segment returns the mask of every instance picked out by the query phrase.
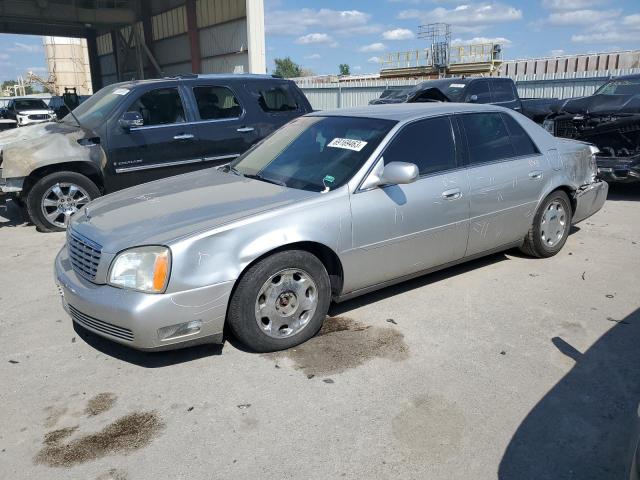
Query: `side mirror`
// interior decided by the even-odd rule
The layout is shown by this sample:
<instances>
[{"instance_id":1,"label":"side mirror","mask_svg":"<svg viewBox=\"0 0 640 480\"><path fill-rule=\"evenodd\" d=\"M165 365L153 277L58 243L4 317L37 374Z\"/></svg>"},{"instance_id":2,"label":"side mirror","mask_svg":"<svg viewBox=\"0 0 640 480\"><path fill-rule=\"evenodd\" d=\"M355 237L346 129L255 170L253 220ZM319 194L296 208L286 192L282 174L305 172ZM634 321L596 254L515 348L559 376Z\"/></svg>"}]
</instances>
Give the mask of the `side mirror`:
<instances>
[{"instance_id":1,"label":"side mirror","mask_svg":"<svg viewBox=\"0 0 640 480\"><path fill-rule=\"evenodd\" d=\"M144 121L142 115L138 112L132 112L125 112L119 120L118 123L121 128L126 132L129 132L132 128L144 126Z\"/></svg>"},{"instance_id":2,"label":"side mirror","mask_svg":"<svg viewBox=\"0 0 640 480\"><path fill-rule=\"evenodd\" d=\"M418 168L415 164L404 162L392 162L384 166L380 180L380 185L391 185L408 184L414 182L418 177L419 173Z\"/></svg>"},{"instance_id":3,"label":"side mirror","mask_svg":"<svg viewBox=\"0 0 640 480\"><path fill-rule=\"evenodd\" d=\"M469 103L476 103L478 100L478 96L474 94L469 97Z\"/></svg>"}]
</instances>

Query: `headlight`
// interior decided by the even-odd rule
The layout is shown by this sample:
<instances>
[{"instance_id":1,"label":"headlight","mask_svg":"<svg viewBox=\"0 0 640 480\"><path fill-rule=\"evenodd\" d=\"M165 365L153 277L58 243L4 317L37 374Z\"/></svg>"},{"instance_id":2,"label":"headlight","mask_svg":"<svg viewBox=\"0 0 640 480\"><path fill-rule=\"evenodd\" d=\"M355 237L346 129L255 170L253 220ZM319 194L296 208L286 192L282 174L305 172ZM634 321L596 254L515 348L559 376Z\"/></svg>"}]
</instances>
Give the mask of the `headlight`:
<instances>
[{"instance_id":1,"label":"headlight","mask_svg":"<svg viewBox=\"0 0 640 480\"><path fill-rule=\"evenodd\" d=\"M169 248L161 246L146 246L129 249L118 254L111 264L108 283L113 286L151 293L162 293L166 288L171 270L171 253Z\"/></svg>"},{"instance_id":2,"label":"headlight","mask_svg":"<svg viewBox=\"0 0 640 480\"><path fill-rule=\"evenodd\" d=\"M544 120L543 123L543 128L549 132L549 133L554 134L554 121L552 120Z\"/></svg>"}]
</instances>

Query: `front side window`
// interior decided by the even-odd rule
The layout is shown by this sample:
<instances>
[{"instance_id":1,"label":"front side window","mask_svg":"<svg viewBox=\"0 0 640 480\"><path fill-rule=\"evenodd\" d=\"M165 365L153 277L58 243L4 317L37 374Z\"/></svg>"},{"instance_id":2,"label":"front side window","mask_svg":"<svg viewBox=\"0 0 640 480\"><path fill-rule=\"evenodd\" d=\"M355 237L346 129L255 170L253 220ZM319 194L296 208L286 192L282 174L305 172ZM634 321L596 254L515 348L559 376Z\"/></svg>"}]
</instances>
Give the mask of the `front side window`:
<instances>
[{"instance_id":1,"label":"front side window","mask_svg":"<svg viewBox=\"0 0 640 480\"><path fill-rule=\"evenodd\" d=\"M471 164L480 164L495 161L514 156L514 152L508 132L505 124L500 113L474 113L461 115L462 122L466 135L468 148L469 160Z\"/></svg>"},{"instance_id":2,"label":"front side window","mask_svg":"<svg viewBox=\"0 0 640 480\"><path fill-rule=\"evenodd\" d=\"M456 167L456 157L451 125L449 117L437 117L411 123L402 129L386 149L383 154L385 164L398 161L417 164L420 176L446 170Z\"/></svg>"},{"instance_id":3,"label":"front side window","mask_svg":"<svg viewBox=\"0 0 640 480\"><path fill-rule=\"evenodd\" d=\"M396 123L395 121L355 117L333 117L311 116L297 118L275 132L229 165L228 170L244 176L282 185L292 188L319 192L332 190L345 184L359 170Z\"/></svg>"},{"instance_id":4,"label":"front side window","mask_svg":"<svg viewBox=\"0 0 640 480\"><path fill-rule=\"evenodd\" d=\"M510 114L501 113L502 116L507 126L514 149L517 156L535 155L540 153L537 147L523 128Z\"/></svg>"},{"instance_id":5,"label":"front side window","mask_svg":"<svg viewBox=\"0 0 640 480\"><path fill-rule=\"evenodd\" d=\"M229 88L220 86L199 86L193 88L194 95L196 100L200 117L203 120L211 120L237 118L242 114L242 108L238 100L234 94Z\"/></svg>"},{"instance_id":6,"label":"front side window","mask_svg":"<svg viewBox=\"0 0 640 480\"><path fill-rule=\"evenodd\" d=\"M142 116L145 126L165 125L178 123L182 123L186 121L184 110L181 98L177 88L163 88L150 91L144 94L132 103L127 110L129 112L138 112Z\"/></svg>"},{"instance_id":7,"label":"front side window","mask_svg":"<svg viewBox=\"0 0 640 480\"><path fill-rule=\"evenodd\" d=\"M284 85L280 85L275 87L258 90L258 102L263 111L268 112L286 112L293 111L298 109L298 105L288 86Z\"/></svg>"},{"instance_id":8,"label":"front side window","mask_svg":"<svg viewBox=\"0 0 640 480\"><path fill-rule=\"evenodd\" d=\"M515 99L512 82L508 81L498 80L493 82L491 86L492 88L493 102L499 103L500 102L505 102L514 101Z\"/></svg>"},{"instance_id":9,"label":"front side window","mask_svg":"<svg viewBox=\"0 0 640 480\"><path fill-rule=\"evenodd\" d=\"M485 80L479 80L471 83L468 88L467 95L467 99L470 100L471 96L475 95L477 98L476 103L490 103L491 101L489 86L488 82Z\"/></svg>"},{"instance_id":10,"label":"front side window","mask_svg":"<svg viewBox=\"0 0 640 480\"><path fill-rule=\"evenodd\" d=\"M104 123L111 114L132 91L128 88L123 87L123 84L117 84L105 87L97 92L73 110L74 116L68 114L63 118L63 122L67 123L76 124L76 117L81 125L90 129L95 129Z\"/></svg>"}]
</instances>

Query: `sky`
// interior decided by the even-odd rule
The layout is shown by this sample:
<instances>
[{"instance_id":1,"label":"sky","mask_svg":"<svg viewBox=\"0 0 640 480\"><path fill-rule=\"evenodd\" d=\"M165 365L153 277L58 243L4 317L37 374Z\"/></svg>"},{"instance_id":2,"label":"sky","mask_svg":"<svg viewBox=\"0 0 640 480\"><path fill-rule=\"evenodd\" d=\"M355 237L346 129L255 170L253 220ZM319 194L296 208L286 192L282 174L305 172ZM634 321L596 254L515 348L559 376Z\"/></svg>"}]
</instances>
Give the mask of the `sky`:
<instances>
[{"instance_id":1,"label":"sky","mask_svg":"<svg viewBox=\"0 0 640 480\"><path fill-rule=\"evenodd\" d=\"M504 59L513 59L640 48L640 0L512 0L498 1L430 0L265 0L265 14L267 67L271 72L274 68L273 59L288 56L305 68L317 74L336 74L340 63L350 64L352 74L376 73L379 69L378 59L386 53L426 48L426 40L416 38L418 25L442 21L452 25L452 39L454 43L496 41L502 44ZM46 73L42 37L0 34L0 82L31 71L41 75Z\"/></svg>"}]
</instances>

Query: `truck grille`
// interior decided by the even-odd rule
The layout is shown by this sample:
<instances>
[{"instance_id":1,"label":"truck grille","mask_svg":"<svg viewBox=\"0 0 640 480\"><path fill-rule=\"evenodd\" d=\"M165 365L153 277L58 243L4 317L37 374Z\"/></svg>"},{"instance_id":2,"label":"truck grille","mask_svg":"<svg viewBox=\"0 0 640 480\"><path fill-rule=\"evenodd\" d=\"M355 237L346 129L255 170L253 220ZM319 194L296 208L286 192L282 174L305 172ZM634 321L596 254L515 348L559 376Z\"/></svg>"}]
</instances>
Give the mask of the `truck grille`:
<instances>
[{"instance_id":1,"label":"truck grille","mask_svg":"<svg viewBox=\"0 0 640 480\"><path fill-rule=\"evenodd\" d=\"M91 281L94 281L101 256L102 247L95 243L70 230L67 241L68 252L73 269L77 274Z\"/></svg>"},{"instance_id":2,"label":"truck grille","mask_svg":"<svg viewBox=\"0 0 640 480\"><path fill-rule=\"evenodd\" d=\"M49 115L45 114L31 114L33 115L28 115L28 118L31 120L47 120L50 118Z\"/></svg>"},{"instance_id":3,"label":"truck grille","mask_svg":"<svg viewBox=\"0 0 640 480\"><path fill-rule=\"evenodd\" d=\"M572 119L560 119L555 121L555 136L563 138L567 138L572 139L576 137L578 133L577 129Z\"/></svg>"},{"instance_id":4,"label":"truck grille","mask_svg":"<svg viewBox=\"0 0 640 480\"><path fill-rule=\"evenodd\" d=\"M111 324L88 315L81 312L71 305L69 303L68 307L72 317L74 320L83 326L97 331L106 335L115 337L123 340L130 341L134 340L134 333L129 329Z\"/></svg>"}]
</instances>

